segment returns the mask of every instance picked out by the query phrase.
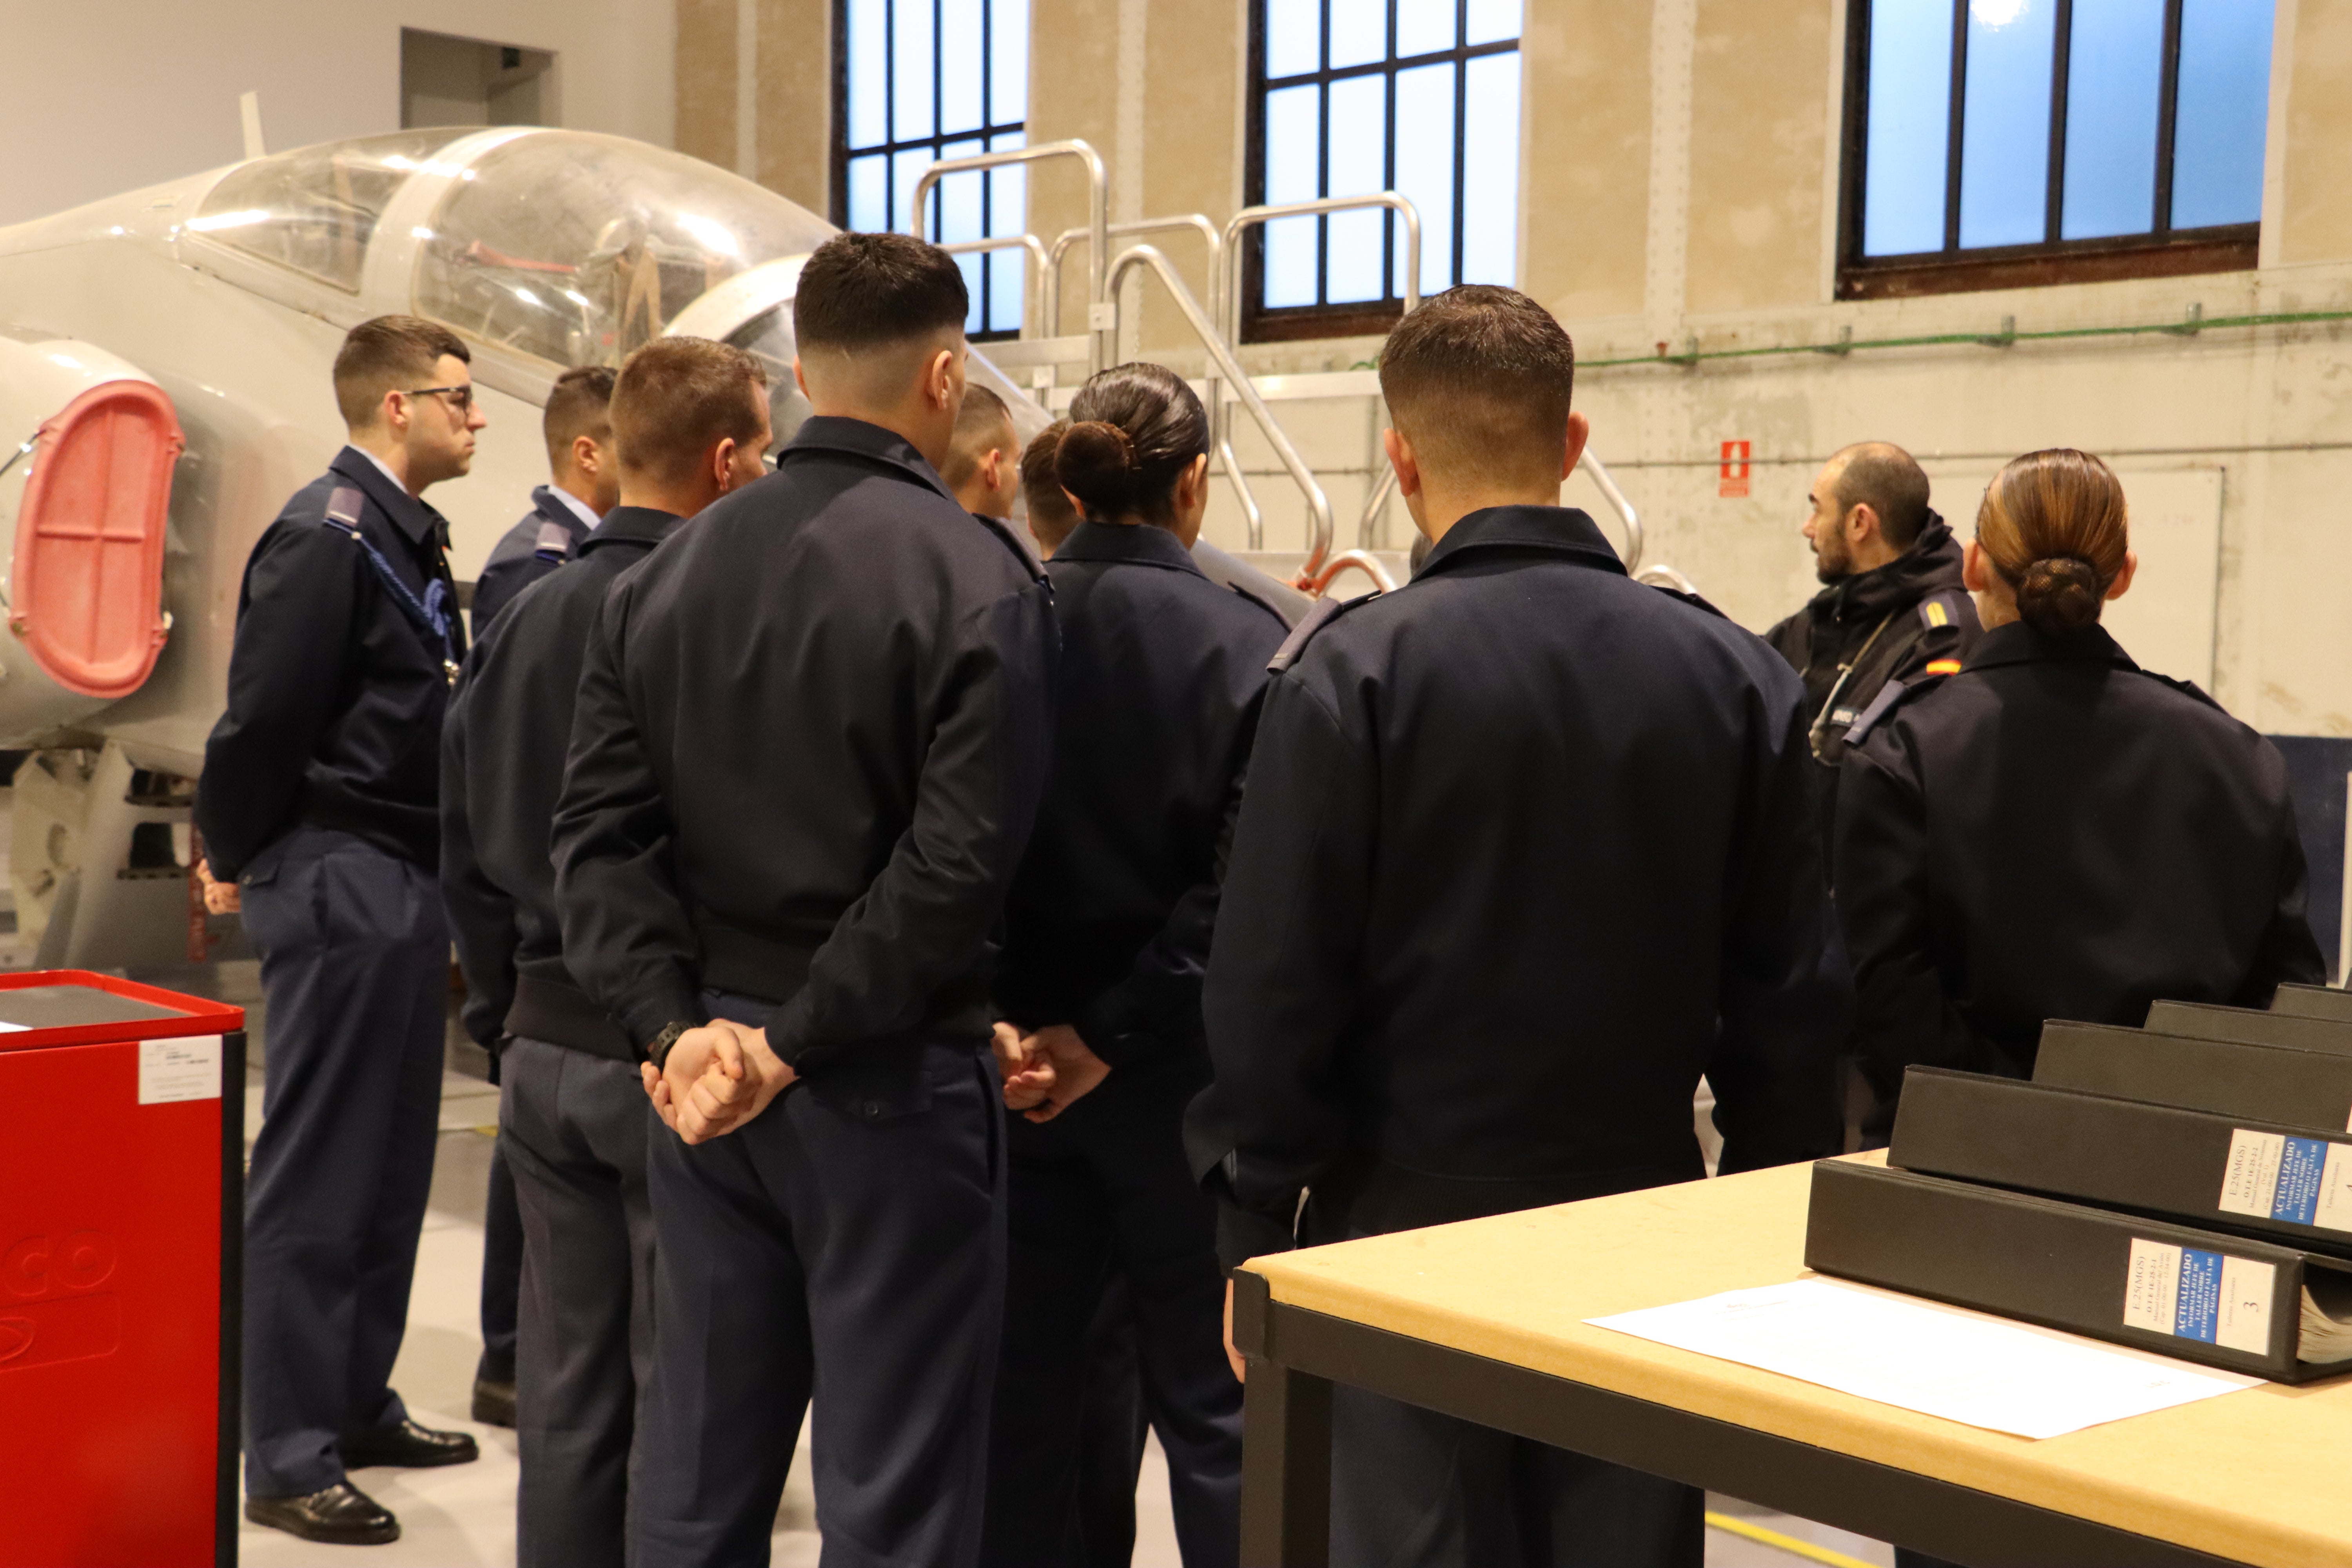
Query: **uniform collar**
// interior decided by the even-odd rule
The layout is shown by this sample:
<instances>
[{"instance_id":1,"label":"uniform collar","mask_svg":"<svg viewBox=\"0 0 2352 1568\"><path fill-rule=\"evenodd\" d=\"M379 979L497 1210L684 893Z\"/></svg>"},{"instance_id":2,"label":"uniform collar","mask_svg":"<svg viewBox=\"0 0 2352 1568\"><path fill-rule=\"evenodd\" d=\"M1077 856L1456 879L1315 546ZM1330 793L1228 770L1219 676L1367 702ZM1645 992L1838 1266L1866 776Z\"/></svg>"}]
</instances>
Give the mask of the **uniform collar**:
<instances>
[{"instance_id":1,"label":"uniform collar","mask_svg":"<svg viewBox=\"0 0 2352 1568\"><path fill-rule=\"evenodd\" d=\"M874 460L899 469L951 501L955 499L929 462L902 436L868 422L844 416L811 416L779 454L777 461L780 468L802 454L812 452L846 453Z\"/></svg>"},{"instance_id":2,"label":"uniform collar","mask_svg":"<svg viewBox=\"0 0 2352 1568\"><path fill-rule=\"evenodd\" d=\"M1205 577L1181 542L1168 530L1149 524L1126 524L1081 521L1056 552L1055 560L1139 564L1188 573Z\"/></svg>"},{"instance_id":3,"label":"uniform collar","mask_svg":"<svg viewBox=\"0 0 2352 1568\"><path fill-rule=\"evenodd\" d=\"M1962 589L1962 550L1947 523L1932 511L1919 536L1903 554L1877 568L1849 575L1822 588L1809 605L1815 620L1877 619L1905 608L1936 592Z\"/></svg>"},{"instance_id":4,"label":"uniform collar","mask_svg":"<svg viewBox=\"0 0 2352 1568\"><path fill-rule=\"evenodd\" d=\"M2098 663L2131 671L2139 668L2105 628L2095 624L2074 633L2056 635L2041 633L2020 620L1983 632L1968 656L1965 668L1970 671L1990 668L2046 662Z\"/></svg>"},{"instance_id":5,"label":"uniform collar","mask_svg":"<svg viewBox=\"0 0 2352 1568\"><path fill-rule=\"evenodd\" d=\"M570 531L576 541L585 533L597 528L601 521L587 504L560 487L551 484L535 487L531 493L534 506L542 517L560 523Z\"/></svg>"},{"instance_id":6,"label":"uniform collar","mask_svg":"<svg viewBox=\"0 0 2352 1568\"><path fill-rule=\"evenodd\" d=\"M608 513L580 546L582 554L608 544L627 544L649 547L659 544L683 520L675 513L651 508L620 505Z\"/></svg>"},{"instance_id":7,"label":"uniform collar","mask_svg":"<svg viewBox=\"0 0 2352 1568\"><path fill-rule=\"evenodd\" d=\"M1624 576L1623 563L1590 516L1580 509L1528 505L1511 505L1477 510L1460 518L1431 551L1418 575L1425 576L1444 568L1461 557L1500 551L1535 552L1570 558L1580 563Z\"/></svg>"},{"instance_id":8,"label":"uniform collar","mask_svg":"<svg viewBox=\"0 0 2352 1568\"><path fill-rule=\"evenodd\" d=\"M330 464L331 471L354 482L402 532L418 545L440 542L443 519L433 508L409 494L393 478L388 468L371 454L352 445L346 445Z\"/></svg>"}]
</instances>

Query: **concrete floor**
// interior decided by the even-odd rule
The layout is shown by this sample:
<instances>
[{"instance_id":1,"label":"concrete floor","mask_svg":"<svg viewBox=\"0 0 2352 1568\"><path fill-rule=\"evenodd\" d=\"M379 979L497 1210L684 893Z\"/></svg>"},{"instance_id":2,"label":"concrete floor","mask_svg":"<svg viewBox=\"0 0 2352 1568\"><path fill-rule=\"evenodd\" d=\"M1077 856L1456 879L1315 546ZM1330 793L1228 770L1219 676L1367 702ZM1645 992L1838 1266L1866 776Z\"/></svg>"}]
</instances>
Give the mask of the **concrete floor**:
<instances>
[{"instance_id":1,"label":"concrete floor","mask_svg":"<svg viewBox=\"0 0 2352 1568\"><path fill-rule=\"evenodd\" d=\"M455 1030L454 1016L432 1194L420 1246L406 1340L394 1380L415 1415L428 1426L470 1431L483 1447L478 1463L436 1470L362 1469L353 1480L403 1520L403 1541L368 1552L363 1561L387 1568L499 1568L515 1561L512 1508L517 1469L513 1435L466 1420L479 1348L478 1307L484 1195L499 1091L481 1079L485 1059ZM1707 1532L1706 1568L1790 1568L1803 1561L1888 1568L1893 1555L1886 1545L1711 1494L1709 1510L1765 1528L1815 1549L1801 1555L1712 1527ZM246 1006L253 1064L247 1071L247 1132L259 1125L266 1016L254 963L233 963L143 978ZM1139 1490L1135 1568L1180 1568L1165 1470L1155 1443L1148 1453ZM772 1548L776 1568L814 1568L819 1554L804 1434L782 1500ZM247 1524L242 1531L239 1554L248 1568L289 1568L346 1554ZM0 935L0 967L7 964L7 939Z\"/></svg>"}]
</instances>

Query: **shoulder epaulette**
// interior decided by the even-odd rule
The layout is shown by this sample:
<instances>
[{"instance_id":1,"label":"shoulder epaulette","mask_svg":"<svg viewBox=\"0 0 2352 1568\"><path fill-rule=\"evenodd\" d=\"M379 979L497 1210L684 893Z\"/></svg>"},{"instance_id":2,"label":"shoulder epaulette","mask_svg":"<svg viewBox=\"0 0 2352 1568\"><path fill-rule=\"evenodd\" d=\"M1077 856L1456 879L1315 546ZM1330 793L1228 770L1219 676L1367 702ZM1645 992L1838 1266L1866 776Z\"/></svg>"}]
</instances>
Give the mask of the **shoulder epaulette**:
<instances>
[{"instance_id":1,"label":"shoulder epaulette","mask_svg":"<svg viewBox=\"0 0 2352 1568\"><path fill-rule=\"evenodd\" d=\"M1844 731L1843 743L1849 748L1860 745L1871 731L1906 700L1916 697L1940 684L1947 673L1930 666L1929 671L1907 682L1890 679Z\"/></svg>"},{"instance_id":2,"label":"shoulder epaulette","mask_svg":"<svg viewBox=\"0 0 2352 1568\"><path fill-rule=\"evenodd\" d=\"M1923 628L1927 631L1956 627L1961 624L1959 597L1957 594L1948 591L1929 595L1916 605L1916 615Z\"/></svg>"},{"instance_id":3,"label":"shoulder epaulette","mask_svg":"<svg viewBox=\"0 0 2352 1568\"><path fill-rule=\"evenodd\" d=\"M1695 592L1685 591L1662 583L1643 583L1644 585L1721 619L1729 619L1717 606Z\"/></svg>"},{"instance_id":4,"label":"shoulder epaulette","mask_svg":"<svg viewBox=\"0 0 2352 1568\"><path fill-rule=\"evenodd\" d=\"M2140 668L2137 672L2168 686L2201 703L2221 711L2227 711L2218 700L2192 681L2163 675Z\"/></svg>"},{"instance_id":5,"label":"shoulder epaulette","mask_svg":"<svg viewBox=\"0 0 2352 1568\"><path fill-rule=\"evenodd\" d=\"M1327 595L1317 600L1306 615L1293 628L1266 667L1269 673L1281 673L1291 668L1316 633L1349 605L1363 600L1344 600Z\"/></svg>"},{"instance_id":6,"label":"shoulder epaulette","mask_svg":"<svg viewBox=\"0 0 2352 1568\"><path fill-rule=\"evenodd\" d=\"M542 559L557 562L566 561L572 552L571 533L562 523L552 521L545 521L541 524L535 542L534 552Z\"/></svg>"}]
</instances>

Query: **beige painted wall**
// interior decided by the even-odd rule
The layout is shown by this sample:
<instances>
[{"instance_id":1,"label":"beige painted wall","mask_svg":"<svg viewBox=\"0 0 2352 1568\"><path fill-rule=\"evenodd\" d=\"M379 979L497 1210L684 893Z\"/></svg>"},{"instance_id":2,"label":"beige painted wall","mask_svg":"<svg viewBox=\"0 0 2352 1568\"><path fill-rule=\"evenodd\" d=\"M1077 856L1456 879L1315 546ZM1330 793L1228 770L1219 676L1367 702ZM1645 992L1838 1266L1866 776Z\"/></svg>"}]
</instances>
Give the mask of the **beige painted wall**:
<instances>
[{"instance_id":1,"label":"beige painted wall","mask_svg":"<svg viewBox=\"0 0 2352 1568\"><path fill-rule=\"evenodd\" d=\"M1529 0L1525 22L1523 103L1528 120L1521 286L1566 321L1633 314L1642 309L1644 281L1651 122L1650 16L1644 6L1623 0Z\"/></svg>"},{"instance_id":2,"label":"beige painted wall","mask_svg":"<svg viewBox=\"0 0 2352 1568\"><path fill-rule=\"evenodd\" d=\"M2282 174L2278 260L2292 264L2352 258L2352 0L2283 0L2280 17L2294 20L2286 114L2288 153Z\"/></svg>"},{"instance_id":3,"label":"beige painted wall","mask_svg":"<svg viewBox=\"0 0 2352 1568\"><path fill-rule=\"evenodd\" d=\"M1686 286L1687 308L1695 313L1814 303L1821 294L1824 162L1829 124L1822 100L1832 48L1830 0L1699 0L1694 53Z\"/></svg>"},{"instance_id":4,"label":"beige painted wall","mask_svg":"<svg viewBox=\"0 0 2352 1568\"><path fill-rule=\"evenodd\" d=\"M679 151L730 169L736 166L738 151L739 17L736 0L676 0L677 43L676 144Z\"/></svg>"}]
</instances>

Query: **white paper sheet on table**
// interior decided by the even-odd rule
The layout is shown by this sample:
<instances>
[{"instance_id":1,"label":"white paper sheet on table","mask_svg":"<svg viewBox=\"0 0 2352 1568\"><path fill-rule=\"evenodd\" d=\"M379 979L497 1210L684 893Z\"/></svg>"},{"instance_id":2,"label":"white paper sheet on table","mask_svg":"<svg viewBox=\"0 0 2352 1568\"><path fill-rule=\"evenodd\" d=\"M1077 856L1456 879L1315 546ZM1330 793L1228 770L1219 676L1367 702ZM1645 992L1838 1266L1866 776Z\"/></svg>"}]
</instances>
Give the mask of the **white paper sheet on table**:
<instances>
[{"instance_id":1,"label":"white paper sheet on table","mask_svg":"<svg viewBox=\"0 0 2352 1568\"><path fill-rule=\"evenodd\" d=\"M1587 1321L1593 1325L1774 1372L1906 1409L2031 1438L2043 1438L2249 1387L2262 1381L1874 1289L1815 1277Z\"/></svg>"}]
</instances>

